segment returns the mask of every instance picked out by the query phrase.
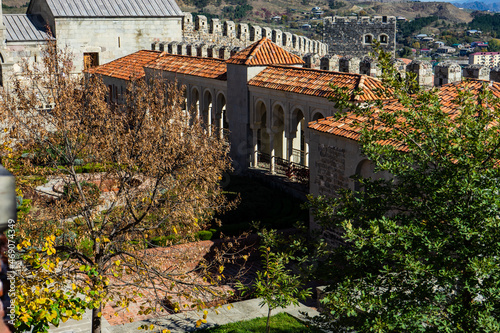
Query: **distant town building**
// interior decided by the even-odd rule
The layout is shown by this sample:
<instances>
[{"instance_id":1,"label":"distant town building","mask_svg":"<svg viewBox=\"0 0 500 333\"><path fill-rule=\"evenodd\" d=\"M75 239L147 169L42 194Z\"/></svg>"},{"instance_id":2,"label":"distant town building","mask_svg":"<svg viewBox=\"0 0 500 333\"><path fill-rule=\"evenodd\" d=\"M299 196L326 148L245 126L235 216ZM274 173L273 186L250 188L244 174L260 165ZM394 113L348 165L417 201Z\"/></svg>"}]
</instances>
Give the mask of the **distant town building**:
<instances>
[{"instance_id":1,"label":"distant town building","mask_svg":"<svg viewBox=\"0 0 500 333\"><path fill-rule=\"evenodd\" d=\"M466 32L468 36L481 35L482 33L482 31L473 29L474 30L469 30Z\"/></svg>"},{"instance_id":2,"label":"distant town building","mask_svg":"<svg viewBox=\"0 0 500 333\"><path fill-rule=\"evenodd\" d=\"M480 47L482 45L486 45L486 48L488 43L487 42L479 41L474 41L476 42L472 42L470 46L473 47Z\"/></svg>"},{"instance_id":3,"label":"distant town building","mask_svg":"<svg viewBox=\"0 0 500 333\"><path fill-rule=\"evenodd\" d=\"M459 55L462 56L467 56L468 54L473 52L474 50L471 48L462 48L461 50L460 48Z\"/></svg>"},{"instance_id":4,"label":"distant town building","mask_svg":"<svg viewBox=\"0 0 500 333\"><path fill-rule=\"evenodd\" d=\"M493 67L500 66L500 52L477 52L469 55L469 63L470 65L477 64L486 66L491 68Z\"/></svg>"},{"instance_id":5,"label":"distant town building","mask_svg":"<svg viewBox=\"0 0 500 333\"><path fill-rule=\"evenodd\" d=\"M456 52L456 49L452 47L448 46L442 46L437 48L437 53L446 54L451 54Z\"/></svg>"}]
</instances>

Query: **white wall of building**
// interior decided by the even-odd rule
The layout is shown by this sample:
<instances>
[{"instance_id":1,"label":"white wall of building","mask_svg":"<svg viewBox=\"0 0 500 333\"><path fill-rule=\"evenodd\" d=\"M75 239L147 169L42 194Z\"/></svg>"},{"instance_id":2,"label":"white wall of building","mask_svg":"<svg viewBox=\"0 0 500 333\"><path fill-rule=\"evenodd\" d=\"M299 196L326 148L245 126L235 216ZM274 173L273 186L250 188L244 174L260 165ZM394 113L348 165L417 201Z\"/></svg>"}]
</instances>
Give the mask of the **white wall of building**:
<instances>
[{"instance_id":1,"label":"white wall of building","mask_svg":"<svg viewBox=\"0 0 500 333\"><path fill-rule=\"evenodd\" d=\"M170 41L182 39L181 17L171 17L169 18L56 18L55 23L55 33L59 47L68 47L75 55L74 65L76 71L80 72L83 68L83 54L89 52L95 52L99 53L99 64L103 64L132 53L142 49L150 49L153 42L160 40L165 40Z\"/></svg>"}]
</instances>

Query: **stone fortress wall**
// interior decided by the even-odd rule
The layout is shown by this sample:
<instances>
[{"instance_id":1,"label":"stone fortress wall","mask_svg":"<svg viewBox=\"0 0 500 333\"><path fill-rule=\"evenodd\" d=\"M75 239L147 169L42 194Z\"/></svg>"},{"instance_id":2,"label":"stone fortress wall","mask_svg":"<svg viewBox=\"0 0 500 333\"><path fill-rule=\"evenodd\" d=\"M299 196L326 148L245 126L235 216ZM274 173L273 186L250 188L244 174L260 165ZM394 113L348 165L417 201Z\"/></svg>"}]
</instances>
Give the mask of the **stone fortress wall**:
<instances>
[{"instance_id":1,"label":"stone fortress wall","mask_svg":"<svg viewBox=\"0 0 500 333\"><path fill-rule=\"evenodd\" d=\"M371 51L373 42L378 41L384 50L394 55L396 46L396 18L393 16L353 17L327 17L323 19L324 27L323 40L328 46L328 54L334 55L362 57L368 55Z\"/></svg>"},{"instance_id":2,"label":"stone fortress wall","mask_svg":"<svg viewBox=\"0 0 500 333\"><path fill-rule=\"evenodd\" d=\"M489 68L482 65L469 65L462 69L456 62L450 61L445 61L438 64L433 68L431 61L415 59L406 65L401 59L392 58L392 63L401 77L405 77L406 73L414 73L420 86L428 88L461 81L468 78L500 82L500 67ZM377 60L368 56L361 58L350 56L327 55L320 58L320 70L362 74L374 77L380 77L382 73Z\"/></svg>"},{"instance_id":3,"label":"stone fortress wall","mask_svg":"<svg viewBox=\"0 0 500 333\"><path fill-rule=\"evenodd\" d=\"M328 48L326 44L319 41L280 30L243 23L236 24L234 21L222 21L218 19L211 19L209 23L207 19L204 15L198 15L194 21L191 13L185 13L182 23L182 40L173 42L163 41L157 41L152 44L152 49L163 51L173 54L177 54L226 59L238 51L261 39L263 37L267 37L279 46L290 52L306 58L312 58L310 61L318 63L320 58L328 53Z\"/></svg>"}]
</instances>

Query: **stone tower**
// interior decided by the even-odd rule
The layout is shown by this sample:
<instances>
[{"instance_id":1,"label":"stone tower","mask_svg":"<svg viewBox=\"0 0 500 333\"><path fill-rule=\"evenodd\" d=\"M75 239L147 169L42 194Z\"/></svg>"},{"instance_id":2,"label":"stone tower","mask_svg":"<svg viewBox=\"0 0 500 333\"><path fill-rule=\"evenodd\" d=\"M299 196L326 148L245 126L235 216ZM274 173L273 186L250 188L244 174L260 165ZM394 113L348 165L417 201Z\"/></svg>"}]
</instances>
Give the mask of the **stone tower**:
<instances>
[{"instance_id":1,"label":"stone tower","mask_svg":"<svg viewBox=\"0 0 500 333\"><path fill-rule=\"evenodd\" d=\"M398 73L400 77L401 78L405 78L406 74L406 68L407 68L406 64L402 61L396 58L392 58L390 63L391 63Z\"/></svg>"},{"instance_id":2,"label":"stone tower","mask_svg":"<svg viewBox=\"0 0 500 333\"><path fill-rule=\"evenodd\" d=\"M463 77L466 78L471 78L483 80L490 80L490 68L482 65L476 64L472 65L470 65L465 67L463 70Z\"/></svg>"},{"instance_id":3,"label":"stone tower","mask_svg":"<svg viewBox=\"0 0 500 333\"><path fill-rule=\"evenodd\" d=\"M359 74L362 74L367 75L373 77L380 77L381 75L381 70L379 66L378 67L378 62L372 57L368 57L368 56L363 58L359 65Z\"/></svg>"},{"instance_id":4,"label":"stone tower","mask_svg":"<svg viewBox=\"0 0 500 333\"><path fill-rule=\"evenodd\" d=\"M339 72L354 73L359 73L359 71L360 59L356 57L352 56L346 56L339 59Z\"/></svg>"},{"instance_id":5,"label":"stone tower","mask_svg":"<svg viewBox=\"0 0 500 333\"><path fill-rule=\"evenodd\" d=\"M339 63L340 57L337 55L326 55L320 59L320 69L324 70L333 71L339 71Z\"/></svg>"},{"instance_id":6,"label":"stone tower","mask_svg":"<svg viewBox=\"0 0 500 333\"><path fill-rule=\"evenodd\" d=\"M396 18L392 16L356 17L334 17L326 17L323 21L324 27L323 40L328 46L328 54L351 55L361 58L369 54L373 49L373 42L378 41L384 51L391 53L394 57L396 45Z\"/></svg>"},{"instance_id":7,"label":"stone tower","mask_svg":"<svg viewBox=\"0 0 500 333\"><path fill-rule=\"evenodd\" d=\"M497 67L493 67L490 71L490 80L496 82L500 82L500 68L498 65Z\"/></svg>"},{"instance_id":8,"label":"stone tower","mask_svg":"<svg viewBox=\"0 0 500 333\"><path fill-rule=\"evenodd\" d=\"M434 86L441 86L449 83L460 82L462 78L461 67L456 62L448 61L444 61L435 66L434 71Z\"/></svg>"},{"instance_id":9,"label":"stone tower","mask_svg":"<svg viewBox=\"0 0 500 333\"><path fill-rule=\"evenodd\" d=\"M425 88L429 88L433 86L433 80L432 65L429 61L421 60L413 60L407 67L406 71L411 73L415 73L417 77L417 81L420 86Z\"/></svg>"}]
</instances>

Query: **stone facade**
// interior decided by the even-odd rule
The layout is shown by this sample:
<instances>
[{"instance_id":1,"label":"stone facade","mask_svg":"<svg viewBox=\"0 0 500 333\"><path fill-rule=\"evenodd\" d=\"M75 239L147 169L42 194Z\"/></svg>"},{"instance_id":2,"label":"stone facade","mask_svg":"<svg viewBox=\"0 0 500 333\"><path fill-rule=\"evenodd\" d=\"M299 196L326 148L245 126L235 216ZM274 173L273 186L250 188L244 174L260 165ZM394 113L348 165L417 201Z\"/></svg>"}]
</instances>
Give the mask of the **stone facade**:
<instances>
[{"instance_id":1,"label":"stone facade","mask_svg":"<svg viewBox=\"0 0 500 333\"><path fill-rule=\"evenodd\" d=\"M381 69L378 65L378 64L377 60L372 57L367 56L360 62L359 67L359 74L361 74L374 77L380 77L381 75Z\"/></svg>"},{"instance_id":2,"label":"stone facade","mask_svg":"<svg viewBox=\"0 0 500 333\"><path fill-rule=\"evenodd\" d=\"M319 150L319 159L314 162L314 167L318 173L313 181L318 185L318 195L331 195L342 189L348 188L349 180L345 173L345 165L346 153L345 149L324 145L320 145Z\"/></svg>"},{"instance_id":3,"label":"stone facade","mask_svg":"<svg viewBox=\"0 0 500 333\"><path fill-rule=\"evenodd\" d=\"M340 57L336 55L326 55L326 56L320 59L320 69L330 71L339 71L339 61Z\"/></svg>"},{"instance_id":4,"label":"stone facade","mask_svg":"<svg viewBox=\"0 0 500 333\"><path fill-rule=\"evenodd\" d=\"M466 78L471 78L483 80L490 80L490 68L482 65L468 65L470 66L466 66L463 70L463 77Z\"/></svg>"},{"instance_id":5,"label":"stone facade","mask_svg":"<svg viewBox=\"0 0 500 333\"><path fill-rule=\"evenodd\" d=\"M398 73L401 78L405 78L406 76L406 68L407 68L406 64L402 61L398 59L394 58L392 58L391 61L391 63L394 67Z\"/></svg>"},{"instance_id":6,"label":"stone facade","mask_svg":"<svg viewBox=\"0 0 500 333\"><path fill-rule=\"evenodd\" d=\"M449 83L460 82L462 78L462 70L458 63L449 61L444 61L446 62L442 62L435 66L434 71L434 86L441 86Z\"/></svg>"},{"instance_id":7,"label":"stone facade","mask_svg":"<svg viewBox=\"0 0 500 333\"><path fill-rule=\"evenodd\" d=\"M339 59L339 72L354 73L359 73L360 61L360 59L356 57L352 56L346 56Z\"/></svg>"},{"instance_id":8,"label":"stone facade","mask_svg":"<svg viewBox=\"0 0 500 333\"><path fill-rule=\"evenodd\" d=\"M372 17L328 17L323 20L324 27L323 40L328 46L328 54L347 55L355 56L361 58L369 54L372 50L372 43L376 41L380 42L382 49L394 55L396 44L396 18L392 16L376 16Z\"/></svg>"},{"instance_id":9,"label":"stone facade","mask_svg":"<svg viewBox=\"0 0 500 333\"><path fill-rule=\"evenodd\" d=\"M310 53L311 54L306 54L303 58L303 59L305 62L304 66L305 68L320 69L321 65L321 59L319 55L318 54Z\"/></svg>"},{"instance_id":10,"label":"stone facade","mask_svg":"<svg viewBox=\"0 0 500 333\"><path fill-rule=\"evenodd\" d=\"M54 23L56 27L55 34L57 41L60 46L68 46L73 52L75 57L74 61L75 69L78 73L84 68L84 53L98 53L98 59L99 63L106 63L110 61L142 49L149 49L152 42L158 40L167 41L180 40L182 35L181 28L181 18L176 17L173 18L56 18Z\"/></svg>"},{"instance_id":11,"label":"stone facade","mask_svg":"<svg viewBox=\"0 0 500 333\"><path fill-rule=\"evenodd\" d=\"M498 67L493 67L490 72L490 79L491 81L500 82L500 67L496 66Z\"/></svg>"},{"instance_id":12,"label":"stone facade","mask_svg":"<svg viewBox=\"0 0 500 333\"><path fill-rule=\"evenodd\" d=\"M416 78L419 85L425 88L429 88L433 86L433 78L432 65L429 61L421 60L414 60L409 64L407 66L407 72L416 74Z\"/></svg>"}]
</instances>

